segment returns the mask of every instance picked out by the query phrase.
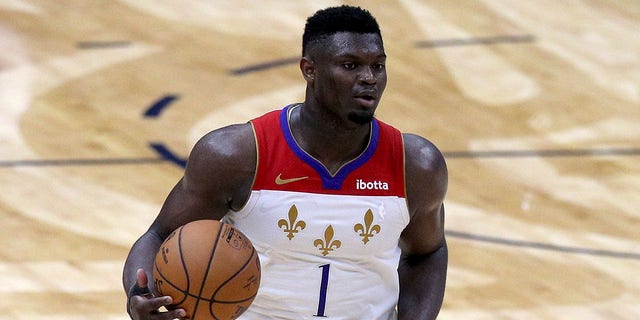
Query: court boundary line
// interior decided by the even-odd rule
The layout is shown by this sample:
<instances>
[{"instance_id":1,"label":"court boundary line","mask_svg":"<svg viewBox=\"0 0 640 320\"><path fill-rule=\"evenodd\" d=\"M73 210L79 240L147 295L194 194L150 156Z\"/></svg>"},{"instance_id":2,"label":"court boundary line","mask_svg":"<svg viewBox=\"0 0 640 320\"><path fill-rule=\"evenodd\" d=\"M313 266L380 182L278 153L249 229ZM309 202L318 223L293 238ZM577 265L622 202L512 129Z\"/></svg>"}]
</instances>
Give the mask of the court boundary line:
<instances>
[{"instance_id":1,"label":"court boundary line","mask_svg":"<svg viewBox=\"0 0 640 320\"><path fill-rule=\"evenodd\" d=\"M537 41L536 36L529 34L522 35L500 35L479 37L459 38L439 39L420 41L415 42L414 47L420 49L427 49L439 47L465 46L474 45L488 45L505 44L528 43ZM249 65L232 69L227 72L234 76L241 76L255 72L262 71L279 67L298 63L300 59L300 55L295 57L281 58Z\"/></svg>"},{"instance_id":2,"label":"court boundary line","mask_svg":"<svg viewBox=\"0 0 640 320\"><path fill-rule=\"evenodd\" d=\"M19 160L0 160L0 168L5 167L24 167L65 166L86 166L109 165L132 165L147 164L164 163L168 160L158 157L153 158L107 158L85 159L41 159Z\"/></svg>"},{"instance_id":3,"label":"court boundary line","mask_svg":"<svg viewBox=\"0 0 640 320\"><path fill-rule=\"evenodd\" d=\"M582 247L566 246L554 244L528 241L489 236L450 230L445 231L446 236L456 238L500 245L541 250L551 251L574 254L578 254L594 256L600 256L614 258L625 259L640 260L640 253L627 252L610 250L587 248Z\"/></svg>"},{"instance_id":4,"label":"court boundary line","mask_svg":"<svg viewBox=\"0 0 640 320\"><path fill-rule=\"evenodd\" d=\"M640 156L640 148L631 147L633 148L603 148L581 149L552 149L530 150L497 150L475 151L442 151L443 156L448 159L500 158L534 158L538 157L542 158L557 157L580 157L585 158L615 156ZM167 146L162 143L149 143L150 147L158 154L158 157L136 158L108 158L86 159L73 158L69 159L32 159L10 160L0 160L0 167L39 166L64 166L87 165L108 165L131 164L153 164L163 162L172 162L182 167L186 164L186 160L170 150Z\"/></svg>"},{"instance_id":5,"label":"court boundary line","mask_svg":"<svg viewBox=\"0 0 640 320\"><path fill-rule=\"evenodd\" d=\"M446 151L442 154L447 158L496 158L541 157L545 158L554 157L590 157L613 156L636 156L640 155L640 148L634 147L630 147L628 148L593 148L571 149L560 149L504 150L465 151Z\"/></svg>"},{"instance_id":6,"label":"court boundary line","mask_svg":"<svg viewBox=\"0 0 640 320\"><path fill-rule=\"evenodd\" d=\"M418 48L425 48L446 47L457 46L480 45L512 44L515 43L529 43L534 42L538 39L534 35L528 34L521 35L501 35L480 37L460 38L436 39L432 40L418 41L415 46Z\"/></svg>"}]
</instances>

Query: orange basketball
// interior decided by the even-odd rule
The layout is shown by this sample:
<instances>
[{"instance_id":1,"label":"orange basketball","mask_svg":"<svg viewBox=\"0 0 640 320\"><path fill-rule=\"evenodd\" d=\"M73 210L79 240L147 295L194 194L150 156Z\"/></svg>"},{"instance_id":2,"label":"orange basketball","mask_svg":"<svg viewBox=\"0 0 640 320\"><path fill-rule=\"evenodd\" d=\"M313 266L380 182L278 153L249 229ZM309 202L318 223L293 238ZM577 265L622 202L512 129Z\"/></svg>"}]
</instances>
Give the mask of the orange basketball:
<instances>
[{"instance_id":1,"label":"orange basketball","mask_svg":"<svg viewBox=\"0 0 640 320\"><path fill-rule=\"evenodd\" d=\"M232 225L214 220L198 220L179 227L164 242L156 255L153 273L156 292L159 296L167 295L173 297L173 303L169 308L184 308L191 320L226 320L235 319L241 315L254 300L260 283L261 273L259 258L255 249L249 239Z\"/></svg>"}]
</instances>

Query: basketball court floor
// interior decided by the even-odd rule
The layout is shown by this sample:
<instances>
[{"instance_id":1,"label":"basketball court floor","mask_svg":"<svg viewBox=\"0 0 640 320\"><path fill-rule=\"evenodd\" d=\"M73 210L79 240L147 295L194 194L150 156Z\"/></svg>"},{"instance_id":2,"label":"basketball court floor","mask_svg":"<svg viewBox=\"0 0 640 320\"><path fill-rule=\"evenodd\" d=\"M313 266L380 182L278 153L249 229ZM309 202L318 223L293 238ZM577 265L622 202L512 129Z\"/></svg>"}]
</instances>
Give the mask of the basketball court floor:
<instances>
[{"instance_id":1,"label":"basketball court floor","mask_svg":"<svg viewBox=\"0 0 640 320\"><path fill-rule=\"evenodd\" d=\"M122 265L132 243L152 221L171 187L180 178L186 156L198 137L213 129L239 122L302 99L305 85L297 66L304 18L321 8L344 3L364 5L379 19L388 56L389 82L377 116L405 131L423 135L438 145L447 159L450 174L446 225L450 254L447 290L440 320L536 319L640 319L640 6L639 0L425 0L357 1L71 0L0 0L0 293L1 319L127 320L121 280Z\"/></svg>"}]
</instances>

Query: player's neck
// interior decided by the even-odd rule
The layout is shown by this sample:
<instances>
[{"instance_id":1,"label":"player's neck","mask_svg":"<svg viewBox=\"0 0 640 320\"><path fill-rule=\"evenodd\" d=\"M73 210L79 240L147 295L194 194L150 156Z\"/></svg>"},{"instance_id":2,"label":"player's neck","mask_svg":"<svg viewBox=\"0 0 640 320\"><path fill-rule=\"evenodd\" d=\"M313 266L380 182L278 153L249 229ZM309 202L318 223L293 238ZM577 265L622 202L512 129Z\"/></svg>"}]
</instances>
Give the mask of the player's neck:
<instances>
[{"instance_id":1,"label":"player's neck","mask_svg":"<svg viewBox=\"0 0 640 320\"><path fill-rule=\"evenodd\" d=\"M303 105L297 105L292 111L289 117L289 124L295 139L302 149L325 165L330 172L334 173L344 164L354 159L362 153L368 144L370 135L371 125L369 124L356 126L349 128L340 125L337 121L329 119L324 119L316 113L312 113L305 109Z\"/></svg>"}]
</instances>

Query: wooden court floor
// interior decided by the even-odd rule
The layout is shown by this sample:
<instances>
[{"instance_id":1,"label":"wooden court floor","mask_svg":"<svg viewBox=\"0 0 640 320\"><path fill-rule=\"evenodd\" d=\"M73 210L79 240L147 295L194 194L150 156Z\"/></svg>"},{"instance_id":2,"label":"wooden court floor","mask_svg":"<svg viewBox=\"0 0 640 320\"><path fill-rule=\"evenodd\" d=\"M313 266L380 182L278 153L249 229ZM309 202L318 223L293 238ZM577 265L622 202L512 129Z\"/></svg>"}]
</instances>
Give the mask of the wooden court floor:
<instances>
[{"instance_id":1,"label":"wooden court floor","mask_svg":"<svg viewBox=\"0 0 640 320\"><path fill-rule=\"evenodd\" d=\"M345 3L363 3L379 18L387 50L389 83L377 116L405 131L421 134L439 146L447 158L450 175L446 224L450 253L447 293L440 319L581 319L640 319L640 2L635 0L428 0L353 1L75 0L0 0L0 293L1 319L113 319L126 319L124 295L120 287L121 269L129 247L154 218L166 194L181 175L183 162L194 142L205 132L301 100L305 85L296 64L304 19L318 8Z\"/></svg>"}]
</instances>

